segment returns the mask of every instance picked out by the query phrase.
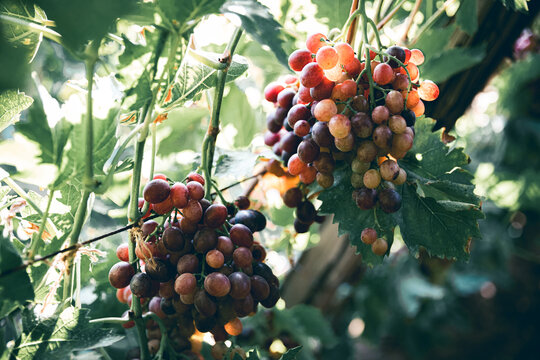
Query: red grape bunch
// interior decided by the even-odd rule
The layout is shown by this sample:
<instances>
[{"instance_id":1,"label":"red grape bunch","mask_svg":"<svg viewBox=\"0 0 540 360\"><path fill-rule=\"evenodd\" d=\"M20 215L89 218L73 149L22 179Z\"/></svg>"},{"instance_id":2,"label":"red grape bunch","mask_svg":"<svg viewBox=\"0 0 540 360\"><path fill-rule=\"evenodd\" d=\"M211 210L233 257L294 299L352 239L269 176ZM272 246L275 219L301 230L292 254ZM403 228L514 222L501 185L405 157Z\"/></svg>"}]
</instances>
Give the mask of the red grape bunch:
<instances>
[{"instance_id":1,"label":"red grape bunch","mask_svg":"<svg viewBox=\"0 0 540 360\"><path fill-rule=\"evenodd\" d=\"M128 244L121 244L116 251L120 261L110 269L109 278L111 285L117 289L118 300L131 306L132 293L143 299L144 308L160 317L167 326L169 338L175 351L187 351L190 347L189 339L196 329L202 332L211 332L217 341L226 340L229 335L236 336L242 332L241 318L257 312L258 304L272 308L280 298L279 281L265 262L266 252L263 246L254 239L254 233L266 228L266 218L259 211L248 209L251 203L247 197L241 197L228 206L205 199L204 178L195 172L187 176L187 183L175 183L171 185L165 176L159 175L145 185L139 208L146 202L151 205L144 218L150 216L152 211L163 216L160 223L154 220L148 220L140 227L140 237L135 248L135 253L141 264L139 273L129 262ZM159 329L151 322L148 332L150 350L158 350L161 337ZM133 321L124 323L124 327L134 327Z\"/></svg>"},{"instance_id":2,"label":"red grape bunch","mask_svg":"<svg viewBox=\"0 0 540 360\"><path fill-rule=\"evenodd\" d=\"M328 189L334 184L334 170L338 167L348 167L350 171L350 181L353 188L352 198L360 209L369 210L377 206L387 214L400 210L402 198L396 188L407 180L407 174L398 163L412 147L415 135L414 127L416 118L424 114L424 101L434 101L439 95L438 85L429 80L421 81L418 66L424 62L424 54L419 50L393 46L381 50L370 49L370 59L357 55L348 43L331 41L323 34L318 33L307 37L306 49L297 49L289 55L289 65L299 76L288 76L283 83L270 83L265 89L265 99L275 104L275 110L268 116L265 142L286 164L291 175L298 175L301 182L307 185L316 181L321 188ZM383 255L388 248L381 245L384 240L378 241L375 232L375 240L371 241L373 252ZM284 202L301 197L296 190L291 190ZM296 215L303 214L304 208L299 208Z\"/></svg>"}]
</instances>

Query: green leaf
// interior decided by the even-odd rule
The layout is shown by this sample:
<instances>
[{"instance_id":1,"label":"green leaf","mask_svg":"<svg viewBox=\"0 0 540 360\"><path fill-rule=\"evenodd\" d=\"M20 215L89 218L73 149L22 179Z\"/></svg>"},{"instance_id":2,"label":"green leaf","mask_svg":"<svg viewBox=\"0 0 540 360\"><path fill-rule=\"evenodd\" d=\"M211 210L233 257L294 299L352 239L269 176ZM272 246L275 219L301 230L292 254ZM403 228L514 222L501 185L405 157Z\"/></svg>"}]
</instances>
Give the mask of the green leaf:
<instances>
[{"instance_id":1,"label":"green leaf","mask_svg":"<svg viewBox=\"0 0 540 360\"><path fill-rule=\"evenodd\" d=\"M457 27L456 23L453 23L445 27L438 28L434 28L430 29L423 34L419 39L415 45L415 47L421 50L426 54L430 54L431 58L432 54L437 54L443 51L447 46L451 38ZM424 67L422 64L421 70L422 76L424 71ZM425 59L429 62L429 57Z\"/></svg>"},{"instance_id":2,"label":"green leaf","mask_svg":"<svg viewBox=\"0 0 540 360\"><path fill-rule=\"evenodd\" d=\"M224 127L230 124L233 125L236 130L236 134L234 138L234 143L235 147L244 147L250 144L255 134L258 132L262 125L263 117L261 110L252 108L244 91L234 84L230 86L228 94L223 99L221 116L222 122Z\"/></svg>"},{"instance_id":3,"label":"green leaf","mask_svg":"<svg viewBox=\"0 0 540 360\"><path fill-rule=\"evenodd\" d=\"M149 50L147 47L137 44L132 43L123 33L122 37L124 44L124 51L118 58L120 65L125 66L129 65L132 61L136 59L149 52Z\"/></svg>"},{"instance_id":4,"label":"green leaf","mask_svg":"<svg viewBox=\"0 0 540 360\"><path fill-rule=\"evenodd\" d=\"M29 107L33 103L33 99L23 93L13 90L8 90L0 93L0 132L9 126L19 121L19 117L21 112Z\"/></svg>"},{"instance_id":5,"label":"green leaf","mask_svg":"<svg viewBox=\"0 0 540 360\"><path fill-rule=\"evenodd\" d=\"M255 40L261 44L267 45L273 52L281 64L288 68L288 57L282 47L283 41L281 37L281 26L274 18L267 7L256 0L228 0L221 8L221 12L234 14L238 16L242 22L242 26Z\"/></svg>"},{"instance_id":6,"label":"green leaf","mask_svg":"<svg viewBox=\"0 0 540 360\"><path fill-rule=\"evenodd\" d=\"M127 111L135 110L139 110L141 108L152 99L153 95L151 88L151 83L150 74L145 70L138 79L134 87L131 88L126 91L123 107L127 109Z\"/></svg>"},{"instance_id":7,"label":"green leaf","mask_svg":"<svg viewBox=\"0 0 540 360\"><path fill-rule=\"evenodd\" d=\"M526 13L527 11L528 13L528 6L527 2L530 0L500 0L504 5L505 6L511 9Z\"/></svg>"},{"instance_id":8,"label":"green leaf","mask_svg":"<svg viewBox=\"0 0 540 360\"><path fill-rule=\"evenodd\" d=\"M215 87L217 79L217 70L203 64L186 54L176 75L172 87L170 88L163 105L170 109L181 105L188 100L193 99L196 95L205 90ZM244 73L248 67L247 60L243 57L238 55L234 55L232 62L228 70L226 80L228 82L233 81ZM206 57L218 60L222 55L215 53L210 53L204 52Z\"/></svg>"},{"instance_id":9,"label":"green leaf","mask_svg":"<svg viewBox=\"0 0 540 360\"><path fill-rule=\"evenodd\" d=\"M175 109L168 113L168 119L158 126L158 135L160 139L157 153L161 156L165 156L185 150L194 150L199 149L202 144L202 140L206 131L204 119L210 115L208 108L198 107L181 107Z\"/></svg>"},{"instance_id":10,"label":"green leaf","mask_svg":"<svg viewBox=\"0 0 540 360\"><path fill-rule=\"evenodd\" d=\"M480 46L469 48L453 48L440 52L428 59L422 67L421 72L422 77L433 81L439 83L444 81L453 75L470 68L478 64L484 59L486 52L486 45L480 45Z\"/></svg>"},{"instance_id":11,"label":"green leaf","mask_svg":"<svg viewBox=\"0 0 540 360\"><path fill-rule=\"evenodd\" d=\"M332 187L322 192L318 198L323 202L319 210L322 214L334 214L333 223L339 223L339 235L347 235L352 246L357 246L356 253L361 253L363 262L370 265L382 263L383 257L375 255L371 250L371 246L364 244L361 240L361 233L364 228L371 227L384 234L390 248L393 241L393 230L397 222L394 217L385 213L378 208L370 210L363 210L358 208L352 197L353 188L350 183L351 170L347 167L341 167L334 172L335 183ZM377 223L375 219L375 213L377 218Z\"/></svg>"},{"instance_id":12,"label":"green leaf","mask_svg":"<svg viewBox=\"0 0 540 360\"><path fill-rule=\"evenodd\" d=\"M64 42L72 48L77 49L81 47L90 40L99 40L111 30L112 26L118 17L131 11L135 4L135 1L129 0L95 0L91 1L81 0L36 0L36 2L56 24L56 29L62 36Z\"/></svg>"},{"instance_id":13,"label":"green leaf","mask_svg":"<svg viewBox=\"0 0 540 360\"><path fill-rule=\"evenodd\" d=\"M113 334L112 330L104 329L101 325L95 324L90 324L87 315L88 311L84 309L78 309L74 307L68 307L59 314L53 316L45 319L39 319L35 317L32 310L28 309L23 312L23 332L20 338L16 342L11 354L18 359L34 359L69 358L74 351L85 350L108 346L124 338Z\"/></svg>"},{"instance_id":14,"label":"green leaf","mask_svg":"<svg viewBox=\"0 0 540 360\"><path fill-rule=\"evenodd\" d=\"M28 62L20 60L26 58L27 54L25 48L14 48L4 37L2 26L0 25L0 54L4 54L0 58L0 78L0 91L11 89L17 89L24 88L29 68ZM0 122L0 128L3 126ZM4 55L9 53L9 56Z\"/></svg>"},{"instance_id":15,"label":"green leaf","mask_svg":"<svg viewBox=\"0 0 540 360\"><path fill-rule=\"evenodd\" d=\"M297 354L302 350L302 346L297 346L299 347L292 348L290 349L280 357L280 360L294 360L297 358Z\"/></svg>"},{"instance_id":16,"label":"green leaf","mask_svg":"<svg viewBox=\"0 0 540 360\"><path fill-rule=\"evenodd\" d=\"M170 23L177 23L181 30L183 29L183 25L189 21L197 20L207 14L218 13L225 0L201 0L197 1L185 0L177 1L179 0L158 0L157 4L162 11L160 12L167 17Z\"/></svg>"},{"instance_id":17,"label":"green leaf","mask_svg":"<svg viewBox=\"0 0 540 360\"><path fill-rule=\"evenodd\" d=\"M0 318L3 318L17 308L23 305L26 301L33 300L34 296L34 291L28 275L25 270L20 270L0 278ZM4 272L16 268L22 264L22 259L10 240L4 237L0 233L0 272Z\"/></svg>"},{"instance_id":18,"label":"green leaf","mask_svg":"<svg viewBox=\"0 0 540 360\"><path fill-rule=\"evenodd\" d=\"M331 27L336 27L341 28L345 23L348 18L351 6L351 2L347 0L336 0L332 1L324 0L311 0L317 7L317 17L320 19L324 19L327 24Z\"/></svg>"},{"instance_id":19,"label":"green leaf","mask_svg":"<svg viewBox=\"0 0 540 360\"><path fill-rule=\"evenodd\" d=\"M238 181L246 177L253 175L253 170L259 156L249 151L235 151L216 148L215 173L213 174L217 177L230 177Z\"/></svg>"},{"instance_id":20,"label":"green leaf","mask_svg":"<svg viewBox=\"0 0 540 360\"><path fill-rule=\"evenodd\" d=\"M477 5L477 0L470 0L466 1L462 1L459 9L456 15L456 21L459 27L469 35L473 35L477 29L478 25Z\"/></svg>"},{"instance_id":21,"label":"green leaf","mask_svg":"<svg viewBox=\"0 0 540 360\"><path fill-rule=\"evenodd\" d=\"M3 36L15 47L24 49L28 61L32 61L38 51L42 38L42 34L33 31L29 31L26 27L18 25L5 23ZM0 14L16 19L34 23L40 23L47 18L45 14L40 8L31 5L31 3L24 0L4 0L0 5Z\"/></svg>"}]
</instances>

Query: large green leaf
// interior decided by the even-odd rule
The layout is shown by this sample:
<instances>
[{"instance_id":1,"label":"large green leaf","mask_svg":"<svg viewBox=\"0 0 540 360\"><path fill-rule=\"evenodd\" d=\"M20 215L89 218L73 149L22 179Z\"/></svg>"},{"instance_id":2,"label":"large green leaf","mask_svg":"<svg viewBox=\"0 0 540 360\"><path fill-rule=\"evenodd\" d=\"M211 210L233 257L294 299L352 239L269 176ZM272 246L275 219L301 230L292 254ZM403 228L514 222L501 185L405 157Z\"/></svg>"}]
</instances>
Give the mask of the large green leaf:
<instances>
[{"instance_id":1,"label":"large green leaf","mask_svg":"<svg viewBox=\"0 0 540 360\"><path fill-rule=\"evenodd\" d=\"M234 151L217 148L215 156L215 168L214 175L217 177L231 177L236 180L238 180L253 175L253 170L257 162L258 156L250 151Z\"/></svg>"},{"instance_id":2,"label":"large green leaf","mask_svg":"<svg viewBox=\"0 0 540 360\"><path fill-rule=\"evenodd\" d=\"M13 90L8 90L0 93L0 132L10 125L16 123L19 119L20 113L27 108L33 103L33 99L23 93Z\"/></svg>"},{"instance_id":3,"label":"large green leaf","mask_svg":"<svg viewBox=\"0 0 540 360\"><path fill-rule=\"evenodd\" d=\"M192 99L201 92L216 86L217 76L217 70L203 64L187 54L186 54L178 71L175 77L174 82L166 96L163 106L170 108L182 105L185 102ZM242 75L248 68L247 60L243 56L234 55L232 62L227 72L226 82L230 82ZM205 56L217 60L222 56L216 53L205 53Z\"/></svg>"},{"instance_id":4,"label":"large green leaf","mask_svg":"<svg viewBox=\"0 0 540 360\"><path fill-rule=\"evenodd\" d=\"M456 15L456 21L460 28L468 34L472 36L477 29L478 25L477 5L477 0L470 0L466 1L462 1L459 9Z\"/></svg>"},{"instance_id":5,"label":"large green leaf","mask_svg":"<svg viewBox=\"0 0 540 360\"><path fill-rule=\"evenodd\" d=\"M331 27L341 28L345 23L348 18L350 10L351 5L351 1L347 0L336 0L332 1L324 0L312 0L313 4L317 5L317 17L320 19L325 19L327 24Z\"/></svg>"},{"instance_id":6,"label":"large green leaf","mask_svg":"<svg viewBox=\"0 0 540 360\"><path fill-rule=\"evenodd\" d=\"M185 150L198 150L202 144L206 128L204 119L210 116L208 108L202 107L181 107L175 109L168 114L168 119L158 126L158 135L160 139L157 153L161 156L165 156Z\"/></svg>"},{"instance_id":7,"label":"large green leaf","mask_svg":"<svg viewBox=\"0 0 540 360\"><path fill-rule=\"evenodd\" d=\"M441 52L448 46L450 39L458 26L454 23L447 25L449 26L432 28L423 33L415 44L415 48L422 50L426 54L430 54L426 59L428 62L433 55ZM423 64L420 71L423 76Z\"/></svg>"},{"instance_id":8,"label":"large green leaf","mask_svg":"<svg viewBox=\"0 0 540 360\"><path fill-rule=\"evenodd\" d=\"M442 82L451 76L476 65L484 59L486 51L486 45L482 45L471 48L454 48L442 51L427 59L426 63L421 68L421 77L437 82Z\"/></svg>"},{"instance_id":9,"label":"large green leaf","mask_svg":"<svg viewBox=\"0 0 540 360\"><path fill-rule=\"evenodd\" d=\"M298 346L290 349L280 357L280 360L295 360L297 357L298 353L302 350L302 346Z\"/></svg>"},{"instance_id":10,"label":"large green leaf","mask_svg":"<svg viewBox=\"0 0 540 360\"><path fill-rule=\"evenodd\" d=\"M64 42L73 48L79 48L88 41L100 39L110 31L113 24L118 17L129 12L135 6L135 1L129 0L95 0L91 1L83 0L35 0L36 3L44 10L48 17L56 23L56 29L62 36Z\"/></svg>"},{"instance_id":11,"label":"large green leaf","mask_svg":"<svg viewBox=\"0 0 540 360\"><path fill-rule=\"evenodd\" d=\"M207 14L218 13L225 0L200 0L196 1L188 0L158 0L157 4L161 10L161 13L166 16L170 23L180 27L181 30L185 29L185 24L189 21L197 20Z\"/></svg>"},{"instance_id":12,"label":"large green leaf","mask_svg":"<svg viewBox=\"0 0 540 360\"><path fill-rule=\"evenodd\" d=\"M20 270L0 278L0 319L4 317L18 307L24 304L25 302L34 298L34 291L28 275L25 270ZM9 239L3 237L0 232L0 272L4 272L12 269L22 264L22 260L19 254Z\"/></svg>"},{"instance_id":13,"label":"large green leaf","mask_svg":"<svg viewBox=\"0 0 540 360\"><path fill-rule=\"evenodd\" d=\"M96 324L90 324L87 315L87 310L68 307L60 313L45 319L37 319L32 310L25 310L23 314L23 332L20 338L16 341L12 352L12 356L18 359L53 359L68 358L72 355L74 351L91 349L108 346L122 339L124 337L115 335L112 331L104 328L100 325Z\"/></svg>"},{"instance_id":14,"label":"large green leaf","mask_svg":"<svg viewBox=\"0 0 540 360\"><path fill-rule=\"evenodd\" d=\"M234 138L234 145L237 147L244 147L250 144L254 136L262 126L263 116L260 109L254 109L249 102L245 92L243 91L237 86L234 84L230 86L228 94L224 97L222 105L221 120L224 127L228 125L233 125L236 131L236 134Z\"/></svg>"},{"instance_id":15,"label":"large green leaf","mask_svg":"<svg viewBox=\"0 0 540 360\"><path fill-rule=\"evenodd\" d=\"M282 46L283 40L281 37L281 26L274 18L267 7L263 5L256 0L228 0L221 8L221 12L226 13L231 13L237 15L240 19L242 23L242 27L257 41L262 44L268 45L282 65L288 68L288 58Z\"/></svg>"}]
</instances>

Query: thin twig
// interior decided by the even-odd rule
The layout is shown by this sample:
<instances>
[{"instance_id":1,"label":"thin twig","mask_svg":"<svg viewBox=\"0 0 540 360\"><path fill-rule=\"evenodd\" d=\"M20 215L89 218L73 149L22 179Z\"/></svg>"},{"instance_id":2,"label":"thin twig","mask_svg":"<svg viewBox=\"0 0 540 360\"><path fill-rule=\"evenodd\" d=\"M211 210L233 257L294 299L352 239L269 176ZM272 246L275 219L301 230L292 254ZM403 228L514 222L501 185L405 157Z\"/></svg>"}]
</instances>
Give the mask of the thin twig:
<instances>
[{"instance_id":1,"label":"thin twig","mask_svg":"<svg viewBox=\"0 0 540 360\"><path fill-rule=\"evenodd\" d=\"M410 13L406 23L405 29L403 34L401 38L401 43L405 43L408 38L408 34L411 28L414 21L414 18L419 10L422 0L416 0L414 7Z\"/></svg>"}]
</instances>

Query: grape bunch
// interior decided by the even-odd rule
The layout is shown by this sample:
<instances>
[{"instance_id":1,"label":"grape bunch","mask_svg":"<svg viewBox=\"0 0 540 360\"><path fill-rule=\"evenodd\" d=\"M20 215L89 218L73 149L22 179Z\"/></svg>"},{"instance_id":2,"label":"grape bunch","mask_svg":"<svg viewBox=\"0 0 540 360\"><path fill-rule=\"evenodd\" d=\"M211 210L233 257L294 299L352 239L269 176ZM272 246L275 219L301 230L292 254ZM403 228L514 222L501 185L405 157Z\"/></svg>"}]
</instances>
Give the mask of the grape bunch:
<instances>
[{"instance_id":1,"label":"grape bunch","mask_svg":"<svg viewBox=\"0 0 540 360\"><path fill-rule=\"evenodd\" d=\"M420 80L419 66L424 62L424 54L419 50L394 46L378 50L369 48L369 60L364 56L357 56L349 43L331 41L324 34L318 33L307 37L306 49L297 49L289 55L289 65L292 70L299 72L298 76L289 75L281 82L270 83L265 89L265 99L275 105L275 110L268 115L265 145L272 146L275 154L281 157L291 175L298 175L301 182L307 185L315 182L325 190L334 184L334 169L345 166L350 169L350 181L353 188L352 199L361 210L369 210L377 206L387 214L400 210L402 199L395 187L406 182L407 174L398 163L413 146L416 118L424 114L424 101L434 101L439 95L438 85L429 80ZM384 255L382 243L375 237L372 247L375 253ZM284 198L285 203L293 198L299 198L298 191L292 190ZM297 211L297 216L305 210Z\"/></svg>"},{"instance_id":2,"label":"grape bunch","mask_svg":"<svg viewBox=\"0 0 540 360\"><path fill-rule=\"evenodd\" d=\"M212 203L205 198L204 178L195 172L187 176L187 183L178 182L171 185L165 176L159 175L145 185L139 204L141 211L145 202L150 206L143 218L150 216L152 212L163 216L160 223L154 220L148 220L141 226L134 251L141 264L141 272L136 272L129 262L129 251L127 243L120 245L117 250L119 261L110 269L109 278L111 285L117 289L118 300L131 306L133 294L141 298L146 309L160 317L168 325L168 334L175 351L187 351L190 347L189 339L196 329L201 332L211 332L217 342L242 333L242 324L239 318L255 313L259 304L271 309L280 298L279 281L265 262L266 249L254 239L253 233L263 230L266 226L266 218L258 211L249 209L249 198L241 196L233 204ZM150 351L156 351L159 347L161 334L157 326L147 329ZM133 321L126 321L124 327L134 327Z\"/></svg>"}]
</instances>

